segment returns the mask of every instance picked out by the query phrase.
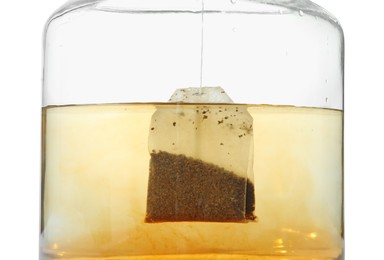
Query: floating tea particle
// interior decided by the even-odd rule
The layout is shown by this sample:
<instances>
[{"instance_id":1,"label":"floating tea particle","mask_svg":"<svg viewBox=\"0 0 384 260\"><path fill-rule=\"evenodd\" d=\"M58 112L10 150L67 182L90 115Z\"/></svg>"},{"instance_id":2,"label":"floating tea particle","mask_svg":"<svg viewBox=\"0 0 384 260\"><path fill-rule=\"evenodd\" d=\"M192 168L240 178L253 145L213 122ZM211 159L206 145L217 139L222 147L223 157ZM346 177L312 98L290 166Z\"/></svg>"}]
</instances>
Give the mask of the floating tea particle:
<instances>
[{"instance_id":1,"label":"floating tea particle","mask_svg":"<svg viewBox=\"0 0 384 260\"><path fill-rule=\"evenodd\" d=\"M159 105L151 120L149 135L149 149L151 156L147 203L147 211L146 222L183 221L195 221L242 222L254 219L254 190L252 181L253 135L253 120L246 107L242 105L235 105L222 88L217 87L211 88L198 88L179 89L172 95L170 102L177 103L177 106Z\"/></svg>"}]
</instances>

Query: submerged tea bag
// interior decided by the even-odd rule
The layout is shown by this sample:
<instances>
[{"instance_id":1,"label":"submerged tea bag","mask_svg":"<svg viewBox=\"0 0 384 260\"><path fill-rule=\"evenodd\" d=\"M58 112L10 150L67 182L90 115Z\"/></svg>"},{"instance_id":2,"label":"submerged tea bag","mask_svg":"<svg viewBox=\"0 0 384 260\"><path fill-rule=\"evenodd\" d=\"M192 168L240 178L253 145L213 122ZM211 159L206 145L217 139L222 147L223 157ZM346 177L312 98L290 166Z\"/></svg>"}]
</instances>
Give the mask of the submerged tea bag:
<instances>
[{"instance_id":1,"label":"submerged tea bag","mask_svg":"<svg viewBox=\"0 0 384 260\"><path fill-rule=\"evenodd\" d=\"M170 99L170 104L159 105L152 117L149 133L149 149L151 156L148 189L146 222L183 221L243 222L254 219L254 189L252 181L253 153L253 120L245 105L235 105L222 88L216 87L177 89Z\"/></svg>"}]
</instances>

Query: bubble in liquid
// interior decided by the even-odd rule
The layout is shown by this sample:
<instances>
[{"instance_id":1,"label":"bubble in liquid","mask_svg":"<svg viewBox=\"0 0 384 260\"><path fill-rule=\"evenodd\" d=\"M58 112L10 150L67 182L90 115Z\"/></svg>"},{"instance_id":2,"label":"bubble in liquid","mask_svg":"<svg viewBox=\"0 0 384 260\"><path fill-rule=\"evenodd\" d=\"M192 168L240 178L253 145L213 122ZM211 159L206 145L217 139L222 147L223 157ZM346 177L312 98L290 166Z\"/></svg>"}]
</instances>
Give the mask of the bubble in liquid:
<instances>
[{"instance_id":1,"label":"bubble in liquid","mask_svg":"<svg viewBox=\"0 0 384 260\"><path fill-rule=\"evenodd\" d=\"M301 10L299 10L299 15L302 16L304 15L304 12Z\"/></svg>"},{"instance_id":2,"label":"bubble in liquid","mask_svg":"<svg viewBox=\"0 0 384 260\"><path fill-rule=\"evenodd\" d=\"M237 0L231 0L229 1L233 4L236 4Z\"/></svg>"}]
</instances>

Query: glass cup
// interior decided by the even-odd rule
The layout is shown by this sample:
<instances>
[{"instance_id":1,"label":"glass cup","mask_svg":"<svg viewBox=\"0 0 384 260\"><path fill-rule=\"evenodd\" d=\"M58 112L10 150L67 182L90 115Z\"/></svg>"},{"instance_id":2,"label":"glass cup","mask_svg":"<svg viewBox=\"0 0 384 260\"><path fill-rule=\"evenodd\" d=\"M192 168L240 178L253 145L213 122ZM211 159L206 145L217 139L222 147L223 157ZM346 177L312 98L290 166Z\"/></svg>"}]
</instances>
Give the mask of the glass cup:
<instances>
[{"instance_id":1,"label":"glass cup","mask_svg":"<svg viewBox=\"0 0 384 260\"><path fill-rule=\"evenodd\" d=\"M343 84L344 46L342 29L337 20L322 8L307 0L161 0L79 0L68 2L51 16L46 26L44 39L42 193L40 251L40 260L71 259L87 260L116 259L344 259L343 208Z\"/></svg>"}]
</instances>

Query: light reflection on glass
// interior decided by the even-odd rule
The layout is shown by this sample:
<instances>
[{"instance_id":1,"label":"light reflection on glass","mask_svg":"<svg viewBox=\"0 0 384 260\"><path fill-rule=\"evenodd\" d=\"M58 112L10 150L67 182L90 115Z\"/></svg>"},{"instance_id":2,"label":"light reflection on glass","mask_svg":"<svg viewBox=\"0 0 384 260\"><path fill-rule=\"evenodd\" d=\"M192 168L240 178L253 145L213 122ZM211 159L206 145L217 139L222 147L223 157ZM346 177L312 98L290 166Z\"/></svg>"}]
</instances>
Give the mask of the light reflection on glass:
<instances>
[{"instance_id":1,"label":"light reflection on glass","mask_svg":"<svg viewBox=\"0 0 384 260\"><path fill-rule=\"evenodd\" d=\"M318 234L315 232L311 232L313 233L309 233L308 237L312 239L313 239L317 238Z\"/></svg>"}]
</instances>

